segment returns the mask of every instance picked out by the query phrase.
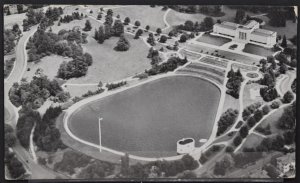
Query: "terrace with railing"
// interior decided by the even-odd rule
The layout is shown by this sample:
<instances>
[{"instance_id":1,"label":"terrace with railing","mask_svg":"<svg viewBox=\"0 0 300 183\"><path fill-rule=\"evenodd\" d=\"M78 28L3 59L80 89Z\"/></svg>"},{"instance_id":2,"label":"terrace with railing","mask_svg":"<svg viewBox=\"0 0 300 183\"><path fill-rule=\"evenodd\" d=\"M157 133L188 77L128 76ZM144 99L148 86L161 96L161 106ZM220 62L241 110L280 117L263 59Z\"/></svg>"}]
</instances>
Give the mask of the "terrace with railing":
<instances>
[{"instance_id":1,"label":"terrace with railing","mask_svg":"<svg viewBox=\"0 0 300 183\"><path fill-rule=\"evenodd\" d=\"M228 63L229 62L223 59L211 57L207 56L207 57L202 58L198 61L205 63L214 65L220 67L226 68Z\"/></svg>"},{"instance_id":2,"label":"terrace with railing","mask_svg":"<svg viewBox=\"0 0 300 183\"><path fill-rule=\"evenodd\" d=\"M178 70L176 72L180 74L189 74L202 77L207 78L217 83L218 84L222 85L224 81L225 74L225 70L220 68L211 67L200 63L191 63L185 67Z\"/></svg>"}]
</instances>

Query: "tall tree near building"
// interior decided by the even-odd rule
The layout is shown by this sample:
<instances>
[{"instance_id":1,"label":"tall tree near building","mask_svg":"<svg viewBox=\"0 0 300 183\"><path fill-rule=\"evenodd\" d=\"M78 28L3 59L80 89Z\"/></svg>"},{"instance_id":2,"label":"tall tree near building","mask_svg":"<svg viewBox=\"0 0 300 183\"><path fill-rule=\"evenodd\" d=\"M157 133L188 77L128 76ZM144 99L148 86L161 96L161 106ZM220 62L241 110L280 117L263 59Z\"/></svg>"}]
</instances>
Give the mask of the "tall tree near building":
<instances>
[{"instance_id":1,"label":"tall tree near building","mask_svg":"<svg viewBox=\"0 0 300 183\"><path fill-rule=\"evenodd\" d=\"M236 11L235 22L236 23L241 23L245 16L245 11L241 9L239 9Z\"/></svg>"},{"instance_id":2,"label":"tall tree near building","mask_svg":"<svg viewBox=\"0 0 300 183\"><path fill-rule=\"evenodd\" d=\"M287 47L287 43L286 36L284 34L282 41L281 46L285 48Z\"/></svg>"}]
</instances>

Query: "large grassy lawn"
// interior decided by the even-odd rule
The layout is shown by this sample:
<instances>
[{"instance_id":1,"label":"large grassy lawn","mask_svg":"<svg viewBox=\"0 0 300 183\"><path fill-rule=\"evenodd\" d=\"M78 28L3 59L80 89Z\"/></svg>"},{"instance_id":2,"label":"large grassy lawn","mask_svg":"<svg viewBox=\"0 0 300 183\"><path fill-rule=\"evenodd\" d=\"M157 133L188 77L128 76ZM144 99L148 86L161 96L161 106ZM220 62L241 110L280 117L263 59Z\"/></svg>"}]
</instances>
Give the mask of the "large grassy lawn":
<instances>
[{"instance_id":1,"label":"large grassy lawn","mask_svg":"<svg viewBox=\"0 0 300 183\"><path fill-rule=\"evenodd\" d=\"M218 46L222 46L222 45L231 41L231 39L221 37L217 36L210 35L208 32L207 34L203 34L202 36L197 39L197 41L202 42L209 44L210 44Z\"/></svg>"},{"instance_id":2,"label":"large grassy lawn","mask_svg":"<svg viewBox=\"0 0 300 183\"><path fill-rule=\"evenodd\" d=\"M243 63L251 65L254 63L258 64L259 63L259 59L243 55L236 53L233 52L220 50L204 46L200 45L192 44L188 44L187 46L186 44L186 49L189 50L197 52L201 52L202 49L203 53L210 54L212 53L215 54L217 53L222 56L225 56L226 59L230 59Z\"/></svg>"},{"instance_id":3,"label":"large grassy lawn","mask_svg":"<svg viewBox=\"0 0 300 183\"><path fill-rule=\"evenodd\" d=\"M187 76L171 76L173 77L164 78L109 96L105 98L94 101L83 106L72 114L69 123L70 130L78 137L97 144L99 143L98 120L99 115L104 118L101 123L102 131L102 142L104 146L114 149L140 155L149 156L153 156L176 155L176 141L187 136L195 139L197 146L199 145L198 141L203 138L208 139L211 133L220 98L220 91L216 86L205 80L199 78Z\"/></svg>"},{"instance_id":4,"label":"large grassy lawn","mask_svg":"<svg viewBox=\"0 0 300 183\"><path fill-rule=\"evenodd\" d=\"M272 51L272 49L265 48L260 46L248 43L247 45L246 43L244 50L243 48L243 52L254 54L266 57L269 56L273 55L276 52Z\"/></svg>"},{"instance_id":5,"label":"large grassy lawn","mask_svg":"<svg viewBox=\"0 0 300 183\"><path fill-rule=\"evenodd\" d=\"M146 69L151 68L150 61L147 57L148 51L149 49L143 41L139 39L133 39L133 36L126 34L125 36L129 41L131 45L129 50L124 52L120 52L113 50L119 38L113 37L107 40L102 44L97 43L90 35L87 39L88 43L83 45L84 50L92 55L93 59L93 64L89 68L86 76L78 78L69 79L68 83L96 83L100 81L105 82L110 82L122 79L136 74L142 72Z\"/></svg>"},{"instance_id":6,"label":"large grassy lawn","mask_svg":"<svg viewBox=\"0 0 300 183\"><path fill-rule=\"evenodd\" d=\"M21 13L23 14L14 14L6 16L3 17L4 23L4 28L13 28L11 27L15 24L18 24L19 25L21 30L22 30L23 18L24 20L26 16L25 13Z\"/></svg>"},{"instance_id":7,"label":"large grassy lawn","mask_svg":"<svg viewBox=\"0 0 300 183\"><path fill-rule=\"evenodd\" d=\"M80 97L84 94L88 92L89 91L95 91L99 88L98 87L95 83L95 85L65 85L65 89L70 93L71 97L76 97L74 96Z\"/></svg>"},{"instance_id":8,"label":"large grassy lawn","mask_svg":"<svg viewBox=\"0 0 300 183\"><path fill-rule=\"evenodd\" d=\"M120 19L123 21L125 17L129 17L131 21L132 25L137 20L141 22L141 27L145 28L146 24L150 26L150 30L156 31L157 27L162 29L166 26L163 20L163 18L165 11L161 10L162 6L151 7L148 5L133 5L131 6L113 9L114 15L120 15Z\"/></svg>"},{"instance_id":9,"label":"large grassy lawn","mask_svg":"<svg viewBox=\"0 0 300 183\"><path fill-rule=\"evenodd\" d=\"M259 145L264 138L255 134L251 134L249 135L248 135L246 140L245 142L240 149L241 151L244 148L254 148Z\"/></svg>"},{"instance_id":10,"label":"large grassy lawn","mask_svg":"<svg viewBox=\"0 0 300 183\"><path fill-rule=\"evenodd\" d=\"M27 81L30 81L34 75L37 69L40 68L43 70L43 74L44 74L49 77L48 78L52 80L53 79L57 76L57 72L61 63L64 61L69 61L72 59L70 58L65 58L61 56L55 55L50 55L52 56L47 56L42 58L40 62L36 63L32 62L29 62L27 65L27 69L24 74L23 77L27 79ZM29 72L28 70L29 68Z\"/></svg>"}]
</instances>

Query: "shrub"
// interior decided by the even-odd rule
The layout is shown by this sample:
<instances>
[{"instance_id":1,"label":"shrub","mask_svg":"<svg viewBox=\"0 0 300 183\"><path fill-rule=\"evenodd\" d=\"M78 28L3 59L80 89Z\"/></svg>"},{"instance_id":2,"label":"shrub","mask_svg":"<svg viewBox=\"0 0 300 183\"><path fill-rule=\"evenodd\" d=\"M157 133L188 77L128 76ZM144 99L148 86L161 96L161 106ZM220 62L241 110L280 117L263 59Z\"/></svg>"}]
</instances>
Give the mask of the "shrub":
<instances>
[{"instance_id":1,"label":"shrub","mask_svg":"<svg viewBox=\"0 0 300 183\"><path fill-rule=\"evenodd\" d=\"M264 115L268 114L270 112L270 108L269 105L266 105L262 107L262 111Z\"/></svg>"},{"instance_id":2,"label":"shrub","mask_svg":"<svg viewBox=\"0 0 300 183\"><path fill-rule=\"evenodd\" d=\"M223 113L218 122L218 127L217 136L218 136L224 133L235 121L237 117L238 113L238 111L236 110L234 110L230 108L231 109L229 109Z\"/></svg>"},{"instance_id":3,"label":"shrub","mask_svg":"<svg viewBox=\"0 0 300 183\"><path fill-rule=\"evenodd\" d=\"M279 108L280 104L278 101L273 101L271 105L271 108L274 109Z\"/></svg>"},{"instance_id":4,"label":"shrub","mask_svg":"<svg viewBox=\"0 0 300 183\"><path fill-rule=\"evenodd\" d=\"M247 125L245 125L241 127L239 131L240 136L243 138L245 138L248 134L249 130Z\"/></svg>"},{"instance_id":5,"label":"shrub","mask_svg":"<svg viewBox=\"0 0 300 183\"><path fill-rule=\"evenodd\" d=\"M283 101L282 99L283 103L290 103L294 98L294 96L292 92L291 91L287 91L284 95L283 97Z\"/></svg>"},{"instance_id":6,"label":"shrub","mask_svg":"<svg viewBox=\"0 0 300 183\"><path fill-rule=\"evenodd\" d=\"M226 152L230 153L234 151L234 148L231 146L227 146L225 150Z\"/></svg>"}]
</instances>

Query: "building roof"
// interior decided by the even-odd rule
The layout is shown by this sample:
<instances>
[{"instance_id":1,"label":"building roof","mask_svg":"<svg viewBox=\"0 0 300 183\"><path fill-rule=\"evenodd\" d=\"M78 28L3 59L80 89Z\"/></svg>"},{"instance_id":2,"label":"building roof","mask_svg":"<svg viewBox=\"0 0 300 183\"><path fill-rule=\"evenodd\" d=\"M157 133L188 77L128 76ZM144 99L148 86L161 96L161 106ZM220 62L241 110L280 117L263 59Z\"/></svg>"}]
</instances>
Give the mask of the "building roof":
<instances>
[{"instance_id":1,"label":"building roof","mask_svg":"<svg viewBox=\"0 0 300 183\"><path fill-rule=\"evenodd\" d=\"M216 25L221 27L226 28L233 30L237 30L235 29L240 25L235 23L225 21L220 24L216 24Z\"/></svg>"},{"instance_id":2,"label":"building roof","mask_svg":"<svg viewBox=\"0 0 300 183\"><path fill-rule=\"evenodd\" d=\"M269 30L263 29L256 29L251 33L253 34L263 36L270 36L274 34L275 32Z\"/></svg>"},{"instance_id":3,"label":"building roof","mask_svg":"<svg viewBox=\"0 0 300 183\"><path fill-rule=\"evenodd\" d=\"M254 20L251 20L249 21L243 26L250 29L254 27L255 25L260 24Z\"/></svg>"}]
</instances>

